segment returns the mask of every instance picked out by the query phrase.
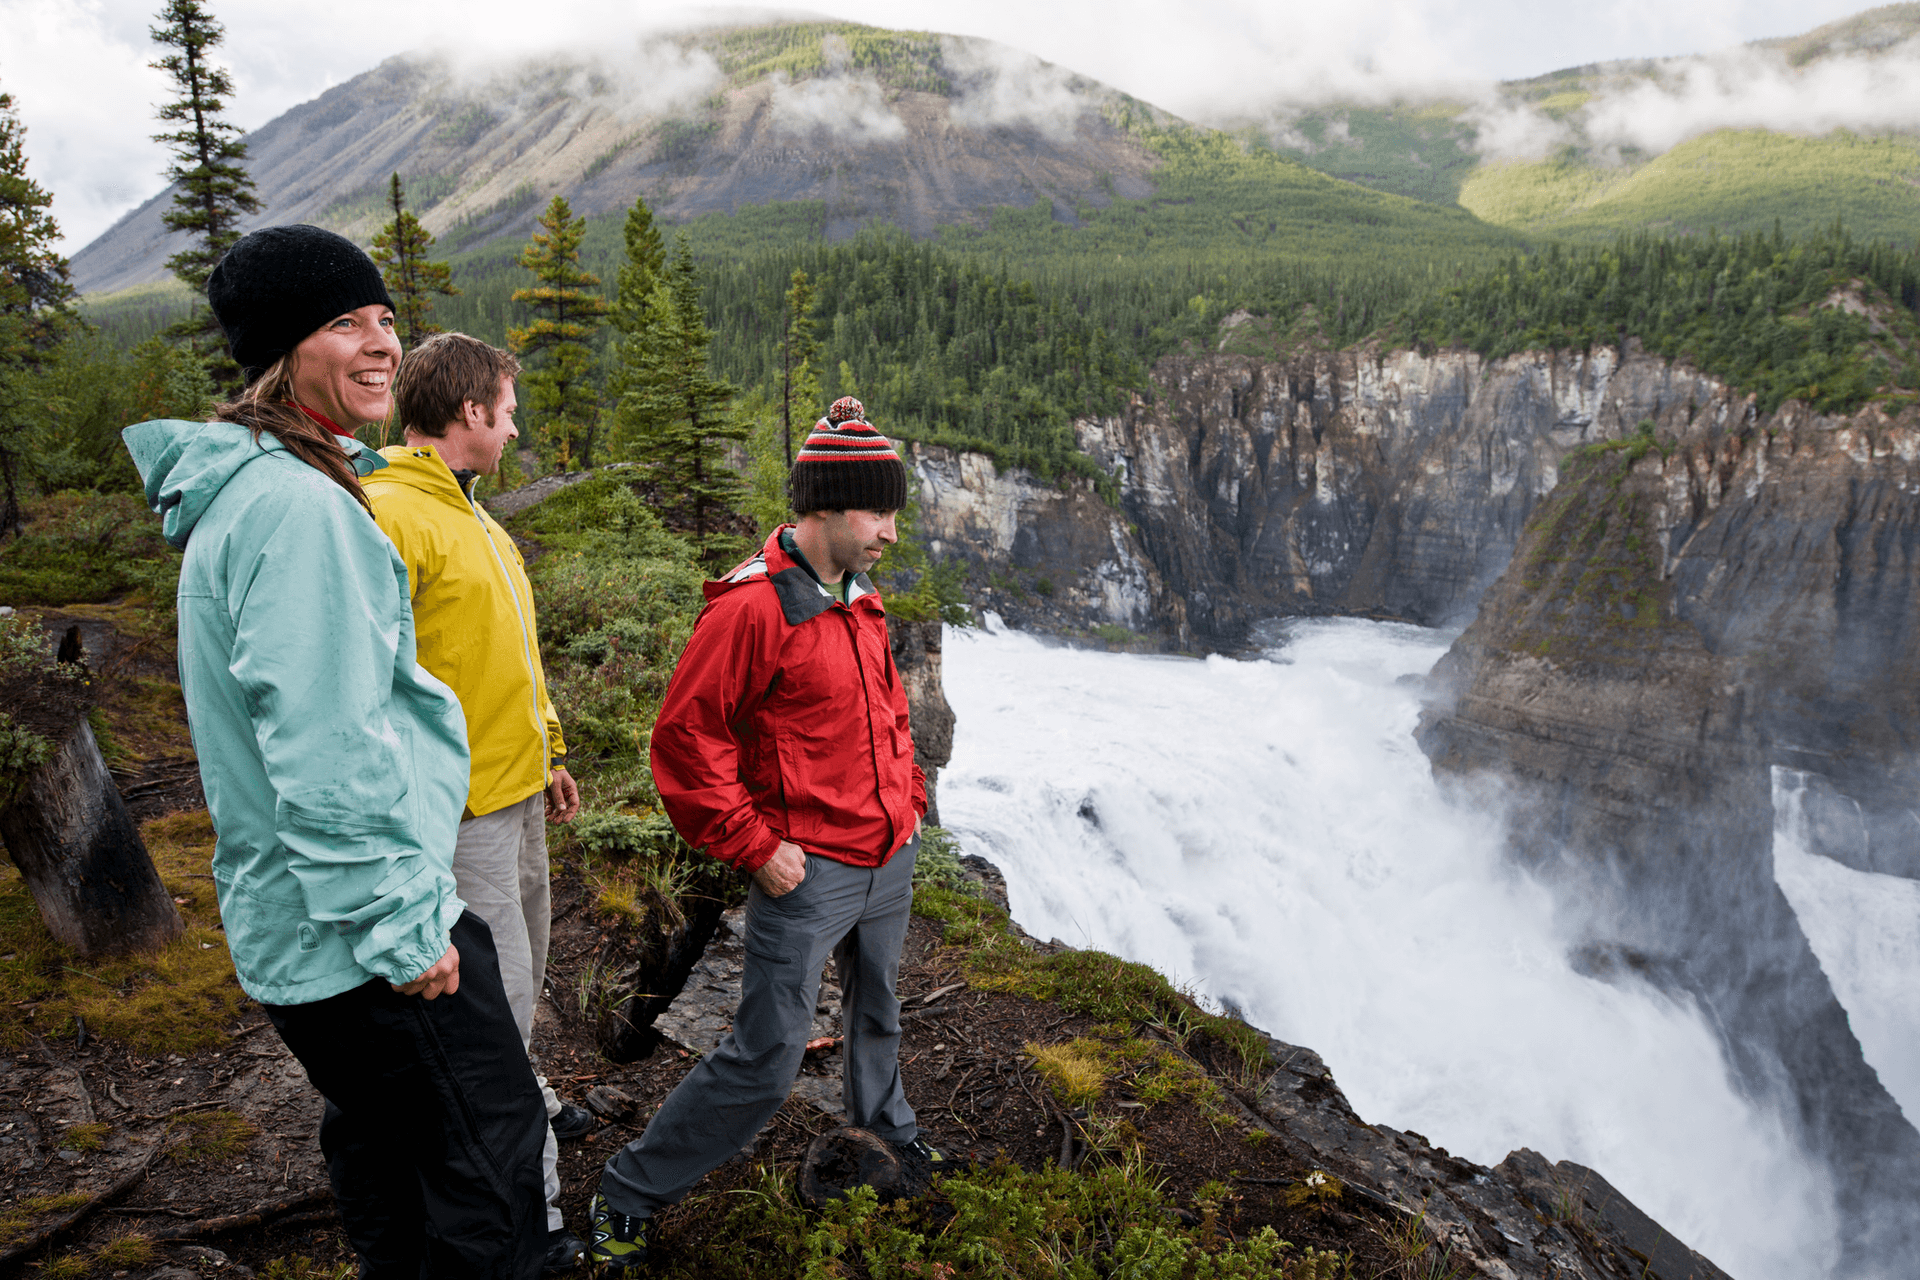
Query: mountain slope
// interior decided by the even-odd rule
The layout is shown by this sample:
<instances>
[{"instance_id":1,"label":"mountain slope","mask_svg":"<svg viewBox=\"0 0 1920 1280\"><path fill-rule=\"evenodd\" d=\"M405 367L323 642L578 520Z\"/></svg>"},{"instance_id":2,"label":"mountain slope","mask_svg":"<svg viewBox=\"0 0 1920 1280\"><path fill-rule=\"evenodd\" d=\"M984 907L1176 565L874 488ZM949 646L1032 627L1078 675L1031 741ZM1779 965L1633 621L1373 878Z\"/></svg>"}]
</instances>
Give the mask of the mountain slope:
<instances>
[{"instance_id":1,"label":"mountain slope","mask_svg":"<svg viewBox=\"0 0 1920 1280\"><path fill-rule=\"evenodd\" d=\"M877 219L922 238L945 226L988 227L993 209L1044 206L1064 225L1078 226L1090 211L1154 194L1169 150L1208 146L1177 119L1099 84L992 42L828 23L726 29L642 43L620 58L557 59L478 69L432 58L395 57L250 134L250 167L267 208L254 225L311 220L366 242L386 216L382 201L387 174L400 171L427 226L453 251L521 242L539 208L558 192L588 216L616 214L643 195L668 222L786 202L818 202L823 208L822 234L836 240ZM1298 164L1267 158L1261 196L1307 211L1262 210L1274 229L1376 227L1388 238L1406 225L1440 226L1439 239L1484 246L1513 244L1510 235L1327 178ZM166 194L147 202L73 257L74 279L86 293L115 291L159 280L172 244L160 222ZM1180 198L1207 205L1207 191L1185 191Z\"/></svg>"},{"instance_id":2,"label":"mountain slope","mask_svg":"<svg viewBox=\"0 0 1920 1280\"><path fill-rule=\"evenodd\" d=\"M1837 221L1870 237L1909 241L1920 231L1920 137L1861 137L1847 132L1813 139L1759 130L1722 130L1689 140L1637 167L1608 167L1566 158L1534 163L1512 162L1480 166L1464 182L1458 203L1486 221L1537 236L1584 241L1609 241L1628 228L1682 233L1763 231L1778 223L1787 234L1798 236L1825 230Z\"/></svg>"},{"instance_id":3,"label":"mountain slope","mask_svg":"<svg viewBox=\"0 0 1920 1280\"><path fill-rule=\"evenodd\" d=\"M1687 232L1769 229L1777 219L1789 231L1822 229L1839 217L1858 235L1906 244L1920 235L1920 112L1905 85L1920 77L1920 3L1878 7L1795 37L1767 40L1709 55L1589 64L1501 84L1486 100L1323 104L1275 116L1257 130L1283 154L1331 175L1386 191L1465 207L1487 221L1531 235L1593 242L1642 228Z\"/></svg>"}]
</instances>

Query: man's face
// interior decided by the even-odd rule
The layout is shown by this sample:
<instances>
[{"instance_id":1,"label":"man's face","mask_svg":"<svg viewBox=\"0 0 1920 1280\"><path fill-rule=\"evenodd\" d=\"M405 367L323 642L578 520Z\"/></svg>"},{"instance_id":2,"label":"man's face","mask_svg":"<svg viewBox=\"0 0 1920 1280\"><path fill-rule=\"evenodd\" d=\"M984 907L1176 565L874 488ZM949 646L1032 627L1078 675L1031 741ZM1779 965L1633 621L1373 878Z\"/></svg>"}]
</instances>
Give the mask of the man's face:
<instances>
[{"instance_id":1,"label":"man's face","mask_svg":"<svg viewBox=\"0 0 1920 1280\"><path fill-rule=\"evenodd\" d=\"M497 474L503 452L519 435L512 418L517 406L513 378L504 377L490 418L483 407L468 402L466 429L471 432L470 441L474 448L468 457L477 464L471 468L481 474Z\"/></svg>"},{"instance_id":2,"label":"man's face","mask_svg":"<svg viewBox=\"0 0 1920 1280\"><path fill-rule=\"evenodd\" d=\"M867 573L879 562L887 547L897 542L896 515L895 511L855 510L822 512L828 557L843 574Z\"/></svg>"}]
</instances>

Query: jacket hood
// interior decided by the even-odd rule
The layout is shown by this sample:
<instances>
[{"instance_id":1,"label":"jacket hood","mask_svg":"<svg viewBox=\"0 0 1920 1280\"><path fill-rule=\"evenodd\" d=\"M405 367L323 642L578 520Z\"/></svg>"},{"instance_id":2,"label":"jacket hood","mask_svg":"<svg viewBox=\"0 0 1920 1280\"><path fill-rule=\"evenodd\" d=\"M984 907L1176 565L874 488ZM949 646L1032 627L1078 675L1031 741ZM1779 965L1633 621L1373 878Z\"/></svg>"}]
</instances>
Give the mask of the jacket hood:
<instances>
[{"instance_id":1,"label":"jacket hood","mask_svg":"<svg viewBox=\"0 0 1920 1280\"><path fill-rule=\"evenodd\" d=\"M264 432L256 443L248 429L232 423L176 420L152 420L127 427L121 435L143 480L148 505L163 517L163 537L176 549L184 548L195 525L238 469L269 453L287 451L277 438ZM365 475L387 463L355 441L344 440L342 447L358 474Z\"/></svg>"},{"instance_id":2,"label":"jacket hood","mask_svg":"<svg viewBox=\"0 0 1920 1280\"><path fill-rule=\"evenodd\" d=\"M458 503L464 508L468 505L466 495L447 462L432 445L411 446L397 445L380 450L378 456L386 465L374 484L399 484Z\"/></svg>"}]
</instances>

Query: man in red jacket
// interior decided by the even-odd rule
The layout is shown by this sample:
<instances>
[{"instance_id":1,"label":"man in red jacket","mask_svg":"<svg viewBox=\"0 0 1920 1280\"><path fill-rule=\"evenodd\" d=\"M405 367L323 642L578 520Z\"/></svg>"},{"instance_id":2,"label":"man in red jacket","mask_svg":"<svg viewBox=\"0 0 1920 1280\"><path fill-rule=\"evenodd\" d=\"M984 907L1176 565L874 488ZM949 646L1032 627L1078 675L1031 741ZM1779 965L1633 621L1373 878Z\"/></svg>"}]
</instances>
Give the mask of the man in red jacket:
<instances>
[{"instance_id":1,"label":"man in red jacket","mask_svg":"<svg viewBox=\"0 0 1920 1280\"><path fill-rule=\"evenodd\" d=\"M638 1268L646 1261L646 1219L685 1196L703 1175L746 1146L786 1100L801 1064L825 959L834 956L842 986L846 1122L874 1131L916 1162L940 1159L922 1139L901 1085L896 977L910 910L919 821L926 808L924 776L914 763L906 697L892 658L881 600L866 574L896 540L895 514L906 502L905 468L887 440L864 421L864 407L850 397L835 402L796 457L790 483L797 523L774 531L760 553L705 589L707 602L671 680L652 738L651 766L668 815L685 840L750 876L741 1000L731 1030L666 1099L641 1136L610 1159L592 1205L592 1261L616 1269Z\"/></svg>"}]
</instances>

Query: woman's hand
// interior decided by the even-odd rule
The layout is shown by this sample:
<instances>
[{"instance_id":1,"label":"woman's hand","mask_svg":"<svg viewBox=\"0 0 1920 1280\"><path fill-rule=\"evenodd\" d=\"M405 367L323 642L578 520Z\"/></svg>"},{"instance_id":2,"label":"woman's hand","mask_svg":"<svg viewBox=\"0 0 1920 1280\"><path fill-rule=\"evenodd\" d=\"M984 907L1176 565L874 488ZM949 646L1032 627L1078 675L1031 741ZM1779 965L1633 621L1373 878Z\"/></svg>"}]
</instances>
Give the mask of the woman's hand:
<instances>
[{"instance_id":1,"label":"woman's hand","mask_svg":"<svg viewBox=\"0 0 1920 1280\"><path fill-rule=\"evenodd\" d=\"M456 994L459 986L459 959L457 948L450 945L445 953L435 964L414 980L405 984L390 984L397 993L404 995L421 995L424 999L431 1000L442 994Z\"/></svg>"}]
</instances>

